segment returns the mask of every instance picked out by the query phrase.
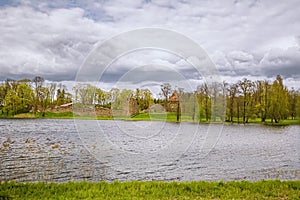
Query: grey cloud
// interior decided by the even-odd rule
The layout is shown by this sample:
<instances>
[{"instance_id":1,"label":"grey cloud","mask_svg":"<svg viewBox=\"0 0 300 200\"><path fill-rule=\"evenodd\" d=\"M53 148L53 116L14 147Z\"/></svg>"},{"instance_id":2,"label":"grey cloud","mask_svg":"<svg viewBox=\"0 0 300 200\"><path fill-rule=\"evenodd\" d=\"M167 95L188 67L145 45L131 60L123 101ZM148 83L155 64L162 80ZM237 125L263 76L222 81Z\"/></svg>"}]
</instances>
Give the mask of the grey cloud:
<instances>
[{"instance_id":1,"label":"grey cloud","mask_svg":"<svg viewBox=\"0 0 300 200\"><path fill-rule=\"evenodd\" d=\"M174 70L176 69L168 67L165 65L149 64L147 65L143 65L139 67L133 68L128 67L130 66L117 66L117 69L109 69L104 72L100 78L99 76L99 81L104 82L110 82L110 83L122 81L127 82L131 82L134 84L153 81L154 82L167 82L184 79L184 80L193 79L198 79L201 77L201 73L194 68L193 67Z\"/></svg>"},{"instance_id":2,"label":"grey cloud","mask_svg":"<svg viewBox=\"0 0 300 200\"><path fill-rule=\"evenodd\" d=\"M253 60L253 56L251 54L241 51L231 51L233 52L229 52L228 57L230 60L240 62L238 63L242 63L251 62Z\"/></svg>"},{"instance_id":3,"label":"grey cloud","mask_svg":"<svg viewBox=\"0 0 300 200\"><path fill-rule=\"evenodd\" d=\"M20 7L14 8L9 7L1 9L0 13L1 17L0 21L2 28L0 31L2 36L0 43L0 58L1 56L0 66L3 76L11 77L25 76L29 73L41 75L52 80L56 80L59 78L66 80L73 78L75 73L87 54L93 46L99 39L99 27L92 21L82 17L83 11L79 8L67 10L55 10L47 14L34 10L28 7Z\"/></svg>"},{"instance_id":4,"label":"grey cloud","mask_svg":"<svg viewBox=\"0 0 300 200\"><path fill-rule=\"evenodd\" d=\"M287 2L259 1L224 1L220 2L204 1L99 1L94 0L80 1L62 1L58 0L50 1L14 1L0 2L0 68L1 72L0 80L9 77L22 78L28 76L41 75L51 80L73 80L81 64L97 42L102 41L116 34L137 28L146 27L159 27L166 28L183 33L194 40L205 49L212 58L221 74L229 76L272 76L280 74L296 80L299 74L299 50L300 42L299 36L300 28L299 20L300 16L300 9L298 1L291 0ZM156 54L156 62L149 62L152 60L142 60L145 62L127 62L123 61L114 67L113 71L107 72L103 80L107 82L118 79L127 71L131 69L129 65L157 64L168 65L178 71L186 78L200 78L187 63L179 63L180 59L172 59ZM180 45L180 41L174 41L175 45ZM273 50L277 48L278 52Z\"/></svg>"},{"instance_id":5,"label":"grey cloud","mask_svg":"<svg viewBox=\"0 0 300 200\"><path fill-rule=\"evenodd\" d=\"M300 49L297 47L291 47L286 50L278 49L273 49L265 55L259 64L261 68L263 73L268 76L274 76L278 74L282 75L286 77L295 77L299 78L300 76Z\"/></svg>"}]
</instances>

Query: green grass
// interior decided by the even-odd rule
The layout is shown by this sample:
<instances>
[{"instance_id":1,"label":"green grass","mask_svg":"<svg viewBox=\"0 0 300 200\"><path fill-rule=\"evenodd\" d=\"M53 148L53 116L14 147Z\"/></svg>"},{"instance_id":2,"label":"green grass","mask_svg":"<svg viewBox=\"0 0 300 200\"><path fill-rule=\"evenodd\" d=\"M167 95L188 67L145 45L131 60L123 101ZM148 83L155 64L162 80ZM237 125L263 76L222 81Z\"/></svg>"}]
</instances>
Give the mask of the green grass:
<instances>
[{"instance_id":1,"label":"green grass","mask_svg":"<svg viewBox=\"0 0 300 200\"><path fill-rule=\"evenodd\" d=\"M111 120L115 119L111 116L97 116L97 118L96 116L97 120ZM77 118L77 117L76 116L76 118Z\"/></svg>"},{"instance_id":2,"label":"green grass","mask_svg":"<svg viewBox=\"0 0 300 200\"><path fill-rule=\"evenodd\" d=\"M162 121L173 122L177 122L177 114L172 112L167 112L169 113L150 113L152 114L146 113L140 113L127 119L127 120L138 121ZM199 121L199 119L192 120L191 116L183 115L180 116L180 121L183 122L194 122L198 123ZM206 123L204 117L203 119L202 117L201 122Z\"/></svg>"},{"instance_id":3,"label":"green grass","mask_svg":"<svg viewBox=\"0 0 300 200\"><path fill-rule=\"evenodd\" d=\"M74 118L73 112L67 112L59 113L55 113L47 111L46 110L44 118L49 118L64 119L70 119ZM37 118L43 118L41 113L37 113Z\"/></svg>"},{"instance_id":4,"label":"green grass","mask_svg":"<svg viewBox=\"0 0 300 200\"><path fill-rule=\"evenodd\" d=\"M248 122L250 124L261 124L273 126L277 126L294 125L300 125L300 120L299 118L293 119L280 120L280 122L278 123L273 122L272 124L271 119L266 119L266 121L264 122L261 121L261 118L256 118L254 119L249 119ZM238 119L237 118L233 118L233 123L238 123ZM243 120L241 117L239 120L239 123L243 124ZM227 122L230 123L232 122Z\"/></svg>"},{"instance_id":5,"label":"green grass","mask_svg":"<svg viewBox=\"0 0 300 200\"><path fill-rule=\"evenodd\" d=\"M13 116L14 118L21 119L29 119L36 118L34 114L32 113L21 113L23 114L18 114Z\"/></svg>"},{"instance_id":6,"label":"green grass","mask_svg":"<svg viewBox=\"0 0 300 200\"><path fill-rule=\"evenodd\" d=\"M150 113L152 114L146 113L141 113L136 115L132 117L131 116L131 120L136 120L136 121L140 120L147 121L153 120L151 121L163 121L176 122L176 114L174 113Z\"/></svg>"},{"instance_id":7,"label":"green grass","mask_svg":"<svg viewBox=\"0 0 300 200\"><path fill-rule=\"evenodd\" d=\"M297 120L298 119L291 120L293 119L289 119L285 120L282 120L278 123L277 124L275 123L268 122L264 124L269 125L273 125L277 126L276 125L280 126L291 125L300 125L300 121L299 119Z\"/></svg>"},{"instance_id":8,"label":"green grass","mask_svg":"<svg viewBox=\"0 0 300 200\"><path fill-rule=\"evenodd\" d=\"M143 182L134 181L132 182L113 182L111 183L103 182L94 183L88 182L51 183L47 184L42 182L36 183L24 183L4 182L0 183L0 199L65 199L300 199L300 181L289 181L269 180L267 181L250 182L246 181L214 182L206 182L202 181L198 182L157 182L159 181Z\"/></svg>"},{"instance_id":9,"label":"green grass","mask_svg":"<svg viewBox=\"0 0 300 200\"><path fill-rule=\"evenodd\" d=\"M140 113L134 116L96 116L98 117L92 116L74 115L72 112L54 113L47 111L43 117L41 113L37 113L36 118L45 118L66 119L72 119L76 118L76 119L109 120L116 120L139 121L158 121L177 122L176 113L167 112L169 113ZM260 117L255 119L249 119L249 124L262 124L274 126L296 125L300 125L300 118L296 119L292 120L293 119L282 120L278 123L271 123L271 119L267 119L265 123L262 123ZM34 113L25 113L12 116L8 116L0 114L0 118L35 118ZM197 118L193 121L191 115L181 115L180 120L182 122L188 122L199 123L199 119ZM205 118L201 118L200 123L210 123L206 122ZM224 123L218 118L217 121L212 123ZM237 123L237 118L233 118L234 122L232 123ZM240 118L239 123L242 123L242 118Z\"/></svg>"},{"instance_id":10,"label":"green grass","mask_svg":"<svg viewBox=\"0 0 300 200\"><path fill-rule=\"evenodd\" d=\"M46 111L44 117L42 115L42 113L38 112L37 111L36 115L32 112L27 113L23 113L15 115L10 115L6 116L5 114L1 114L0 117L1 118L16 118L23 119L28 118L49 118L66 119L70 119L74 118L73 112L54 113L53 112Z\"/></svg>"}]
</instances>

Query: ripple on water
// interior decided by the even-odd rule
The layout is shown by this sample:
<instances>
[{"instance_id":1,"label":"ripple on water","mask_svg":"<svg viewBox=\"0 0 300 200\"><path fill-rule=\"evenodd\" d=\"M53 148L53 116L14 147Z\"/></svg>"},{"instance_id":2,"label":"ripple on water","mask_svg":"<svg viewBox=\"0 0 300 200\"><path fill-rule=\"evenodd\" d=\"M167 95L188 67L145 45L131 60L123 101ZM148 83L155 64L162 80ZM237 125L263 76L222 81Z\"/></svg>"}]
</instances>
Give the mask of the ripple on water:
<instances>
[{"instance_id":1,"label":"ripple on water","mask_svg":"<svg viewBox=\"0 0 300 200\"><path fill-rule=\"evenodd\" d=\"M300 179L300 161L299 154L300 126L290 126L282 128L276 128L257 125L244 126L234 125L225 125L222 134L213 149L209 150L209 154L204 156L206 150L202 149L206 137L207 125L199 125L195 133L195 125L191 124L183 126L177 124L156 122L151 125L146 122L128 122L118 121L118 126L124 128L125 132L115 126L115 121L99 121L99 130L103 130L106 135L101 141L96 138L89 138L89 122L87 122L86 134L78 135L76 127L73 120L37 120L2 120L0 127L0 180L31 181L51 181L58 182L86 180L90 181L109 180L180 180L184 181L195 180L230 180L245 179L249 180L268 179ZM91 142L88 146L81 139L86 136Z\"/></svg>"}]
</instances>

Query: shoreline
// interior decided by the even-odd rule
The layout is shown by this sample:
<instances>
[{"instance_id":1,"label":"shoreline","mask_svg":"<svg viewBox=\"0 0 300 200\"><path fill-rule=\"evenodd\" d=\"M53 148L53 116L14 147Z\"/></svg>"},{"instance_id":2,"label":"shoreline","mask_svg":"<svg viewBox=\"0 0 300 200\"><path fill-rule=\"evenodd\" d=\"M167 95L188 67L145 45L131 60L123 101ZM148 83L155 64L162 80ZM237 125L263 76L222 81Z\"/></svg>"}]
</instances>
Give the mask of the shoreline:
<instances>
[{"instance_id":1,"label":"shoreline","mask_svg":"<svg viewBox=\"0 0 300 200\"><path fill-rule=\"evenodd\" d=\"M144 114L139 114L135 116L130 117L118 116L112 116L108 117L102 116L97 116L77 115L72 112L60 113L56 113L46 112L46 113L45 117L42 117L40 113L36 116L32 113L24 113L13 116L6 116L0 115L0 119L71 119L94 120L111 120L134 121L157 121L173 123L179 123L204 124L214 124L237 125L246 125L257 124L269 126L281 126L296 125L300 125L300 119L293 119L283 120L279 123L275 123L269 122L270 120L266 122L262 122L258 120L251 120L247 123L239 122L236 121L232 122L212 121L208 121L210 122L196 120L194 121L190 119L182 119L179 121L173 118L168 118L168 116L164 118L156 118L146 117L142 115Z\"/></svg>"}]
</instances>

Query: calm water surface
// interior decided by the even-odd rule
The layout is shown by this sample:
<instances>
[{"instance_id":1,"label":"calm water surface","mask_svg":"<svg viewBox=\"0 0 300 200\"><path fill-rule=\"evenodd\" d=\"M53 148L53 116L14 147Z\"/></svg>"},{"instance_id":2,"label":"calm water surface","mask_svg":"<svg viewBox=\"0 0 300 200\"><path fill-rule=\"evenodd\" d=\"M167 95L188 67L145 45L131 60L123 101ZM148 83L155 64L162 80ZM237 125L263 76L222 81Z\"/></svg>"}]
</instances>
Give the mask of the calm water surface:
<instances>
[{"instance_id":1,"label":"calm water surface","mask_svg":"<svg viewBox=\"0 0 300 200\"><path fill-rule=\"evenodd\" d=\"M241 180L278 179L287 180L300 179L300 126L272 127L260 125L198 125L185 123L143 122L75 120L39 119L31 120L6 120L0 119L0 181L6 180L27 181L46 181L63 182L71 180L77 181L84 180L91 181L110 180L163 180L167 181L176 180L180 181L201 180Z\"/></svg>"}]
</instances>

